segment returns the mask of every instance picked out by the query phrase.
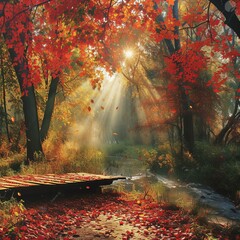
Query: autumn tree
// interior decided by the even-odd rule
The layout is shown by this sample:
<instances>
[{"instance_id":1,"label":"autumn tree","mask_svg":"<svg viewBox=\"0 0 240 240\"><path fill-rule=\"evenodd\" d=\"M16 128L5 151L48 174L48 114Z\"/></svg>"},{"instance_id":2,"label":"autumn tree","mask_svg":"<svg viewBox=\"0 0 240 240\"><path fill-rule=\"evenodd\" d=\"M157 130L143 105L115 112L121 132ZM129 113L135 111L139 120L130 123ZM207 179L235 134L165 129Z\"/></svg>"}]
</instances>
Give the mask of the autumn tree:
<instances>
[{"instance_id":1,"label":"autumn tree","mask_svg":"<svg viewBox=\"0 0 240 240\"><path fill-rule=\"evenodd\" d=\"M147 18L147 14L138 14L144 10L140 7L140 4L133 1L120 2L114 1L83 1L79 2L73 1L27 1L15 2L3 1L1 4L1 19L2 33L12 61L18 80L21 91L25 119L27 143L27 161L34 159L34 153L42 153L42 148L41 144L47 134L53 109L57 85L63 82L62 74L67 68L71 68L72 57L72 50L78 48L80 51L78 62L82 70L81 75L87 75L91 79L91 83L95 88L99 83L102 80L94 76L94 67L101 64L106 70L111 70L108 51L106 49L111 46L111 33L119 29L127 26L127 21L130 20L129 24L136 23L138 18ZM45 114L42 123L41 131L40 131L35 92L36 86L46 77L42 71L41 73L39 61L43 60L44 72L48 72L51 80L48 83L49 91Z\"/></svg>"}]
</instances>

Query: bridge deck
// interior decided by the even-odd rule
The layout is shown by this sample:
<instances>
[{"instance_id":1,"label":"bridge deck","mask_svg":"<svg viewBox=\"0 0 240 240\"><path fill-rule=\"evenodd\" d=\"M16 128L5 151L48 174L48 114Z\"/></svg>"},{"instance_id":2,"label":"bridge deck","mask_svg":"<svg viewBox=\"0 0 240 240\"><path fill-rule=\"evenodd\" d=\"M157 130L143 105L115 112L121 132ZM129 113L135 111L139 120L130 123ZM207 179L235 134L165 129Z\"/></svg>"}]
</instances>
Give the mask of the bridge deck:
<instances>
[{"instance_id":1,"label":"bridge deck","mask_svg":"<svg viewBox=\"0 0 240 240\"><path fill-rule=\"evenodd\" d=\"M7 194L9 196L15 194L20 195L52 191L56 191L78 189L83 189L98 188L99 186L111 184L114 180L125 179L125 177L119 176L112 176L98 175L86 173L69 173L65 174L57 174L35 175L17 175L9 177L0 177L0 198L5 198Z\"/></svg>"}]
</instances>

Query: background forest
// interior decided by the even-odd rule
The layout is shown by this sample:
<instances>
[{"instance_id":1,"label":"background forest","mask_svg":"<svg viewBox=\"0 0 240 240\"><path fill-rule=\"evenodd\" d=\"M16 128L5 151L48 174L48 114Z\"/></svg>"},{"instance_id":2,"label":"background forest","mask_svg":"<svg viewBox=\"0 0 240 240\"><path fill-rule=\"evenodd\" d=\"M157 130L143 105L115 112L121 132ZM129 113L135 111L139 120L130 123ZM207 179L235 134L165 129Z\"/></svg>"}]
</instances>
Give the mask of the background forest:
<instances>
[{"instance_id":1,"label":"background forest","mask_svg":"<svg viewBox=\"0 0 240 240\"><path fill-rule=\"evenodd\" d=\"M95 173L104 172L108 156L124 156L144 161L153 170L180 177L187 181L198 181L209 185L235 199L239 196L240 170L240 71L239 45L240 27L240 1L190 0L165 0L151 1L113 0L55 1L26 0L22 1L0 1L0 24L1 28L0 55L0 175L23 173L37 173L86 171Z\"/></svg>"}]
</instances>

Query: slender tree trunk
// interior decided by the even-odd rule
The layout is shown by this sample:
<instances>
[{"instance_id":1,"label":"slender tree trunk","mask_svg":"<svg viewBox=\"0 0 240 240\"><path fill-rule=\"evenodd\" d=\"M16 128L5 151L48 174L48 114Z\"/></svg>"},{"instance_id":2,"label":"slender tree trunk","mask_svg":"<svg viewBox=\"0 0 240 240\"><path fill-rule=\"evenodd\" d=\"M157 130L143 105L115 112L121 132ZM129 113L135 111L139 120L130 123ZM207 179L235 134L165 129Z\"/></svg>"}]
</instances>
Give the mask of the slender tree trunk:
<instances>
[{"instance_id":1,"label":"slender tree trunk","mask_svg":"<svg viewBox=\"0 0 240 240\"><path fill-rule=\"evenodd\" d=\"M11 142L9 131L8 121L7 112L6 94L5 85L5 79L3 67L3 60L1 57L1 71L2 83L3 97L4 113L5 122L7 137L9 142Z\"/></svg>"},{"instance_id":2,"label":"slender tree trunk","mask_svg":"<svg viewBox=\"0 0 240 240\"><path fill-rule=\"evenodd\" d=\"M190 109L189 97L186 92L183 84L182 83L180 87L181 103L182 111L183 131L184 143L187 149L191 152L193 152L194 144L194 135L193 118L193 114L191 108ZM180 37L179 32L179 28L177 25L174 30L174 34L179 37L174 39L174 52L170 53L172 54L180 50L181 48ZM174 2L173 9L173 17L177 20L179 20L178 1L179 0L175 0ZM173 48L171 47L168 49L170 50ZM167 43L167 46L169 46L169 43ZM181 70L181 65L180 68Z\"/></svg>"},{"instance_id":3,"label":"slender tree trunk","mask_svg":"<svg viewBox=\"0 0 240 240\"><path fill-rule=\"evenodd\" d=\"M50 125L51 119L53 113L57 88L59 81L59 77L55 77L57 78L53 78L51 82L49 91L48 96L48 97L45 109L44 116L42 123L40 134L41 142L42 142L46 139Z\"/></svg>"},{"instance_id":4,"label":"slender tree trunk","mask_svg":"<svg viewBox=\"0 0 240 240\"><path fill-rule=\"evenodd\" d=\"M239 99L238 98L235 102L235 105L233 113L229 119L227 123L219 133L216 137L214 143L217 144L222 144L227 141L224 140L226 136L229 131L233 126L236 122L236 118L238 110L240 103Z\"/></svg>"},{"instance_id":5,"label":"slender tree trunk","mask_svg":"<svg viewBox=\"0 0 240 240\"><path fill-rule=\"evenodd\" d=\"M184 143L186 147L191 153L193 152L194 144L194 132L193 119L193 115L192 111L190 107L189 98L185 91L184 87L181 87L180 91L181 93L181 104L182 108L183 126L183 131Z\"/></svg>"}]
</instances>

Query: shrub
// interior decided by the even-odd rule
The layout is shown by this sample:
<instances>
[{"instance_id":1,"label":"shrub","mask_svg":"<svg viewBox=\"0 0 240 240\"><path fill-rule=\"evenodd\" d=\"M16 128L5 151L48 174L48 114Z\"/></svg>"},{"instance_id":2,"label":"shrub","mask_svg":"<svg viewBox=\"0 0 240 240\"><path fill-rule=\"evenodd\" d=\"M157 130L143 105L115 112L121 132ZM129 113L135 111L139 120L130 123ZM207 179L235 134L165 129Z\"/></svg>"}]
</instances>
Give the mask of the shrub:
<instances>
[{"instance_id":1,"label":"shrub","mask_svg":"<svg viewBox=\"0 0 240 240\"><path fill-rule=\"evenodd\" d=\"M0 201L0 219L2 230L2 231L6 230L8 234L9 237L11 237L11 239L15 239L16 236L14 236L15 234L13 233L13 236L11 236L11 232L14 232L14 231L15 226L23 220L23 216L22 213L24 212L25 208L22 201L18 201L13 198L9 199L11 200L5 201Z\"/></svg>"},{"instance_id":2,"label":"shrub","mask_svg":"<svg viewBox=\"0 0 240 240\"><path fill-rule=\"evenodd\" d=\"M162 144L164 145L160 145L156 148L154 148L142 149L142 153L143 159L149 166L151 170L159 172L157 171L159 171L163 173L172 173L174 172L175 162L175 157L173 153L172 153L169 145L167 144Z\"/></svg>"},{"instance_id":3,"label":"shrub","mask_svg":"<svg viewBox=\"0 0 240 240\"><path fill-rule=\"evenodd\" d=\"M0 162L0 176L13 175L15 173L20 171L22 163L24 162L24 158L25 158L24 154L16 154L4 159Z\"/></svg>"},{"instance_id":4,"label":"shrub","mask_svg":"<svg viewBox=\"0 0 240 240\"><path fill-rule=\"evenodd\" d=\"M210 144L206 142L196 142L194 152L191 158L184 157L183 168L188 168L188 171L184 173L184 178L193 181L197 181L203 183L212 187L219 192L230 195L232 198L239 189L240 175L240 163L239 159L240 151L236 146L218 146ZM190 165L186 163L192 161L195 163ZM179 175L183 176L183 174Z\"/></svg>"},{"instance_id":5,"label":"shrub","mask_svg":"<svg viewBox=\"0 0 240 240\"><path fill-rule=\"evenodd\" d=\"M22 165L21 174L38 174L57 173L62 174L60 173L79 172L97 173L99 174L103 172L104 160L104 156L102 152L96 149L91 148L85 149L80 149L72 151L68 151L64 153L64 154L59 154L57 159L50 158L51 160L44 159L41 161L32 162L27 166ZM63 149L60 148L59 151L61 152Z\"/></svg>"}]
</instances>

